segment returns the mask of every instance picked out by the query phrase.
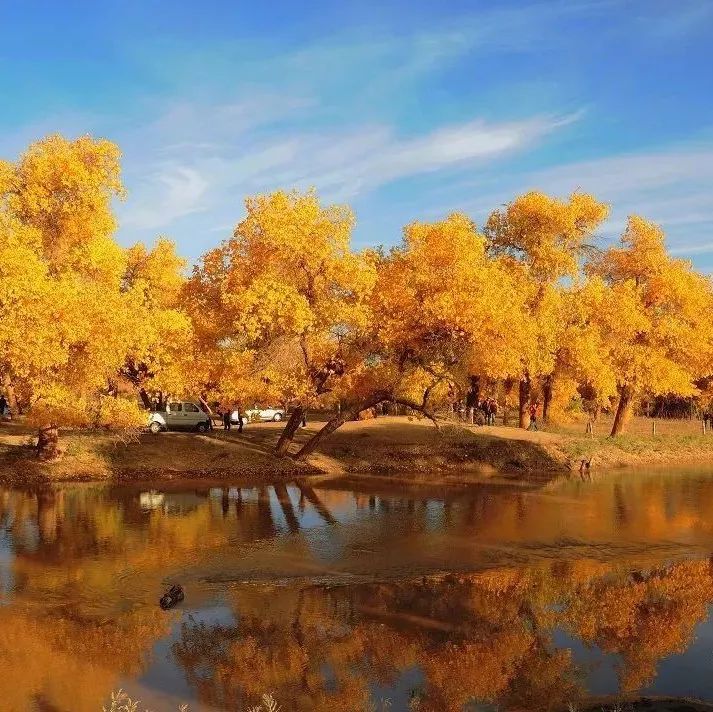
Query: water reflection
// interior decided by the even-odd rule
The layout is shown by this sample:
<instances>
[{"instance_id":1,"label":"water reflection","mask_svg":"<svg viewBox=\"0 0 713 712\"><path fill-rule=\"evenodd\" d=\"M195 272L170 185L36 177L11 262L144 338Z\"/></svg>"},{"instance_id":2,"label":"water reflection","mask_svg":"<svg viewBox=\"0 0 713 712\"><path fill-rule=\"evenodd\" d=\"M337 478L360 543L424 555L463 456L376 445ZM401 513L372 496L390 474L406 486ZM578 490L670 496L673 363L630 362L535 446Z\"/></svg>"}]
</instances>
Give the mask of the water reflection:
<instances>
[{"instance_id":1,"label":"water reflection","mask_svg":"<svg viewBox=\"0 0 713 712\"><path fill-rule=\"evenodd\" d=\"M182 624L180 640L174 647L175 656L203 702L221 709L238 710L265 690L275 690L288 709L304 710L365 709L376 688L387 689L400 710L413 699L425 710L459 710L475 700L496 701L502 709L558 710L584 696L587 668L575 661L569 651L553 645L553 630L564 631L608 654L616 654L621 691L631 691L648 685L654 677L657 663L664 657L682 651L691 640L695 626L702 621L713 598L713 578L709 561L681 563L631 575L603 563L575 562L448 577L442 579L328 588L320 586L285 590L243 589L232 592L231 601L237 623L230 625L208 625L189 620Z\"/></svg>"},{"instance_id":2,"label":"water reflection","mask_svg":"<svg viewBox=\"0 0 713 712\"><path fill-rule=\"evenodd\" d=\"M415 489L409 492L364 485L277 484L255 488L203 488L177 483L157 488L88 485L27 490L0 490L0 698L3 709L98 710L112 688L136 689L144 705L163 709L179 700L193 701L192 709L245 710L265 691L274 690L284 709L358 710L381 698L391 699L391 709L457 710L487 700L504 709L558 709L589 694L642 689L713 697L705 675L692 681L685 671L700 665L690 641L713 634L707 615L713 599L713 576L707 555L713 550L713 475L701 472L612 476L597 482L558 482L541 489L478 487L447 491ZM163 585L180 580L188 595L184 606L168 615L155 605Z\"/></svg>"}]
</instances>

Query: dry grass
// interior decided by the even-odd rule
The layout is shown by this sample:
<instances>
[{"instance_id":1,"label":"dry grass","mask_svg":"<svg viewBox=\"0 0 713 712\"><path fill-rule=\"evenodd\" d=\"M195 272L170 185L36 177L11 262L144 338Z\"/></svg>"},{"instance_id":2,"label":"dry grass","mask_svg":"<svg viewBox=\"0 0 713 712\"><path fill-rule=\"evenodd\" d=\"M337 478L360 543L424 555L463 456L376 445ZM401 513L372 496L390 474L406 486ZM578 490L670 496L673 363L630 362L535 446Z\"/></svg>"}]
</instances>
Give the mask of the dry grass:
<instances>
[{"instance_id":1,"label":"dry grass","mask_svg":"<svg viewBox=\"0 0 713 712\"><path fill-rule=\"evenodd\" d=\"M643 417L633 417L628 425L626 435L634 437L647 437L652 435L652 429L655 422L657 436L697 436L702 434L701 420L690 419L654 419ZM586 426L586 421L553 426L552 431L558 433L577 436L585 434ZM613 416L601 416L593 425L594 435L598 437L608 437L613 423Z\"/></svg>"},{"instance_id":2,"label":"dry grass","mask_svg":"<svg viewBox=\"0 0 713 712\"><path fill-rule=\"evenodd\" d=\"M139 707L141 701L130 698L129 695L120 689L116 692L112 692L110 698L108 707L102 706L102 712L142 712ZM178 707L178 712L188 712L188 705L183 704ZM149 712L147 709L145 712Z\"/></svg>"},{"instance_id":3,"label":"dry grass","mask_svg":"<svg viewBox=\"0 0 713 712\"><path fill-rule=\"evenodd\" d=\"M573 466L583 459L593 458L592 463L600 468L605 467L648 465L691 462L708 460L713 457L713 431L703 434L700 421L693 420L655 419L638 417L632 419L626 433L613 438L609 437L612 422L611 418L600 419L594 426L593 435L584 434L585 426L581 424L560 426L553 429L561 438L561 449ZM656 425L656 435L652 434L654 421Z\"/></svg>"}]
</instances>

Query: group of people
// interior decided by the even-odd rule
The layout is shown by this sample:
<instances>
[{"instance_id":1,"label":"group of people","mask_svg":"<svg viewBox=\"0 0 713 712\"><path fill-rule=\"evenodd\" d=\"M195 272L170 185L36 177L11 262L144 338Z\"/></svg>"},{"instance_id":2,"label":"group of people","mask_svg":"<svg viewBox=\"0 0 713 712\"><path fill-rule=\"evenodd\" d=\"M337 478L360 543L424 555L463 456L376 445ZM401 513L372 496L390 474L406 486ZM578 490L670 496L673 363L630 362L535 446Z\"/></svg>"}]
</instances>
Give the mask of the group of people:
<instances>
[{"instance_id":1,"label":"group of people","mask_svg":"<svg viewBox=\"0 0 713 712\"><path fill-rule=\"evenodd\" d=\"M237 424L238 433L242 433L243 429L243 417L244 417L239 408L234 411L230 409L223 411L218 410L217 413L222 420L224 432L232 430L232 416L233 412L237 412Z\"/></svg>"},{"instance_id":2,"label":"group of people","mask_svg":"<svg viewBox=\"0 0 713 712\"><path fill-rule=\"evenodd\" d=\"M479 405L479 408L482 412L484 416L486 425L493 426L495 425L496 416L498 411L498 405L496 399L491 397L483 400Z\"/></svg>"},{"instance_id":3,"label":"group of people","mask_svg":"<svg viewBox=\"0 0 713 712\"><path fill-rule=\"evenodd\" d=\"M494 426L496 423L496 418L499 409L497 401L493 396L479 401L473 410L473 420L476 424ZM540 407L539 401L533 401L528 407L528 411L530 419L529 430L538 431L538 415ZM462 401L455 409L461 416L470 418L470 412L464 412ZM711 416L711 422L713 426L713 416Z\"/></svg>"},{"instance_id":4,"label":"group of people","mask_svg":"<svg viewBox=\"0 0 713 712\"><path fill-rule=\"evenodd\" d=\"M238 433L242 433L243 431L245 414L243 414L238 406L235 410L231 409L225 411L219 410L221 409L216 410L218 416L222 421L224 431L231 431L234 423L232 417L233 413L237 413L237 422L236 422ZM303 412L300 423L301 427L307 427L306 414ZM211 421L211 428L212 426L212 419Z\"/></svg>"}]
</instances>

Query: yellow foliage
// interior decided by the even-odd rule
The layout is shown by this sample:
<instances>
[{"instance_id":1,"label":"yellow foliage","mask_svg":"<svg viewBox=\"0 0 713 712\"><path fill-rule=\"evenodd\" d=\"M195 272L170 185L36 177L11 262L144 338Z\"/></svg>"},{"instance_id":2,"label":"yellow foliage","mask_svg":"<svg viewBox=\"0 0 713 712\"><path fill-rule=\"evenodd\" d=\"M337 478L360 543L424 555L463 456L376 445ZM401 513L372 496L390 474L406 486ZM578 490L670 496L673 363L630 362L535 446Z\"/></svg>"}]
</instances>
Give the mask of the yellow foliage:
<instances>
[{"instance_id":1,"label":"yellow foliage","mask_svg":"<svg viewBox=\"0 0 713 712\"><path fill-rule=\"evenodd\" d=\"M663 233L659 227L641 218L635 216L630 218L620 246L610 248L588 266L591 277L582 294L589 312L589 336L596 345L596 357L599 362L599 374L592 380L606 383L609 390L614 381L620 389L625 387L636 393L694 395L697 391L693 382L698 378L710 374L713 357L713 326L710 315L713 305L713 290L710 279L696 273L688 262L670 257L665 248Z\"/></svg>"},{"instance_id":2,"label":"yellow foliage","mask_svg":"<svg viewBox=\"0 0 713 712\"><path fill-rule=\"evenodd\" d=\"M172 242L161 237L151 249L139 243L127 250L116 244L112 200L123 197L118 146L86 136L71 141L56 134L34 144L14 163L0 162L0 374L26 402L33 423L63 426L128 426L142 417L132 403L110 398L127 379L146 399L146 390L205 396L226 403L279 402L303 406L332 405L338 399L371 406L380 397L447 406L471 376L524 385L522 399L528 398L531 384L553 387L554 410L561 415L578 386L586 386L600 405L621 394L623 404L642 394L698 394L696 385L713 372L713 288L710 280L667 253L662 229L638 216L631 217L621 242L583 264L596 230L608 214L608 207L585 192L560 200L538 192L526 193L490 216L481 235L468 216L456 213L434 223L412 223L405 228L402 245L386 253L381 250L353 251L350 242L355 217L347 206L322 206L316 194L280 191L246 199L246 214L228 241L205 254L189 279Z\"/></svg>"},{"instance_id":3,"label":"yellow foliage","mask_svg":"<svg viewBox=\"0 0 713 712\"><path fill-rule=\"evenodd\" d=\"M247 216L236 226L233 238L205 255L186 288L186 304L192 316L200 348L225 367L213 376L214 391L245 401L265 399L316 403L345 370L351 340L371 322L365 298L375 281L374 266L367 257L352 253L349 246L354 217L347 208L336 206L323 207L314 193L303 194L280 192L246 199ZM236 372L234 361L240 362Z\"/></svg>"},{"instance_id":4,"label":"yellow foliage","mask_svg":"<svg viewBox=\"0 0 713 712\"><path fill-rule=\"evenodd\" d=\"M497 254L510 255L526 264L534 279L543 282L552 282L562 277L577 275L579 268L579 259L586 240L606 218L609 211L607 206L597 201L593 196L583 193L573 193L567 202L558 200L539 192L529 192L519 197L504 209L492 212L485 229L490 249Z\"/></svg>"},{"instance_id":5,"label":"yellow foliage","mask_svg":"<svg viewBox=\"0 0 713 712\"><path fill-rule=\"evenodd\" d=\"M99 408L127 354L137 328L137 295L124 289L123 278L127 263L126 253L113 239L115 224L110 201L123 192L119 176L119 151L112 143L83 137L73 142L54 135L31 146L15 165L3 164L3 194L0 203L0 256L2 283L0 301L0 334L2 341L0 371L17 389L28 395L32 421L49 425L84 425L94 420Z\"/></svg>"}]
</instances>

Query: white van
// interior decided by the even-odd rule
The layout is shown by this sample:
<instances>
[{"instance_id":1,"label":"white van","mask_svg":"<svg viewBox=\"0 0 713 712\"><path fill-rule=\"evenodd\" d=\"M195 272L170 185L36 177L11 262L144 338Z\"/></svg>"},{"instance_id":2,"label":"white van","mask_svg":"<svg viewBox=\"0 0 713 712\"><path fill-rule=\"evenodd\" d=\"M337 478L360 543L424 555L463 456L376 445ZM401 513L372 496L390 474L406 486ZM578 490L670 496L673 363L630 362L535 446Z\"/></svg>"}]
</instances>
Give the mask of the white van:
<instances>
[{"instance_id":1,"label":"white van","mask_svg":"<svg viewBox=\"0 0 713 712\"><path fill-rule=\"evenodd\" d=\"M167 430L190 430L203 433L210 429L210 417L198 404L188 401L174 401L167 403L165 411L152 411L149 416L148 427L151 432L155 434Z\"/></svg>"}]
</instances>

